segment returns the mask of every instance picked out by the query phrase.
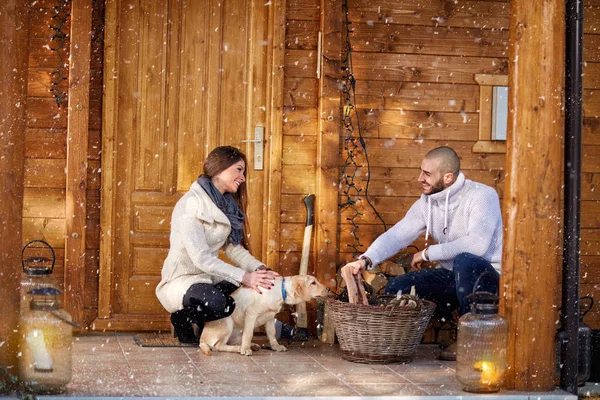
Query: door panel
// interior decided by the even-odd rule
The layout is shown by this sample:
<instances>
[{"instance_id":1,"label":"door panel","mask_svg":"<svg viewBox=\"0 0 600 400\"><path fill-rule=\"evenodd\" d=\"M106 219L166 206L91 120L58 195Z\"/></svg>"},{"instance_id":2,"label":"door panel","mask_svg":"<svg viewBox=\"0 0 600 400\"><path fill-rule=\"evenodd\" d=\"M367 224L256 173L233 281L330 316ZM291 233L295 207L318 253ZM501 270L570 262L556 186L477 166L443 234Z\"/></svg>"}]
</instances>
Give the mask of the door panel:
<instances>
[{"instance_id":1,"label":"door panel","mask_svg":"<svg viewBox=\"0 0 600 400\"><path fill-rule=\"evenodd\" d=\"M115 92L112 98L105 98L103 147L112 151L103 157L103 171L112 167L113 182L103 181L103 185L111 185L102 199L112 210L102 232L112 231L109 238L102 238L101 270L98 329L109 326L115 329L154 329L167 327L167 314L153 294L169 247L170 219L173 206L202 171L202 163L209 151L217 145L232 145L240 148L253 160L253 145L241 141L253 138L255 125L265 125L267 22L268 9L263 2L250 1L180 0L107 0L106 45L115 58L108 57L105 78L108 93ZM250 161L248 185L252 206L250 210L251 250L260 260L263 214L264 172L254 170ZM109 15L114 15L115 22L109 23Z\"/></svg>"}]
</instances>

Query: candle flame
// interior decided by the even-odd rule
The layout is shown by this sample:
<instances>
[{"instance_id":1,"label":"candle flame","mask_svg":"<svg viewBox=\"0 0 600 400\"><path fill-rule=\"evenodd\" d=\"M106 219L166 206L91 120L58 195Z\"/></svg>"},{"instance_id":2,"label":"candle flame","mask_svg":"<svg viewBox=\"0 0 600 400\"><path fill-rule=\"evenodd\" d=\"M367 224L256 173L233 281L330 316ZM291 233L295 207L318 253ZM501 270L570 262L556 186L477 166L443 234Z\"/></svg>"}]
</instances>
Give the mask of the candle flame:
<instances>
[{"instance_id":1,"label":"candle flame","mask_svg":"<svg viewBox=\"0 0 600 400\"><path fill-rule=\"evenodd\" d=\"M498 383L500 377L499 370L498 372L496 366L493 362L487 361L478 361L473 364L473 368L477 371L481 371L480 383L483 385L489 385Z\"/></svg>"}]
</instances>

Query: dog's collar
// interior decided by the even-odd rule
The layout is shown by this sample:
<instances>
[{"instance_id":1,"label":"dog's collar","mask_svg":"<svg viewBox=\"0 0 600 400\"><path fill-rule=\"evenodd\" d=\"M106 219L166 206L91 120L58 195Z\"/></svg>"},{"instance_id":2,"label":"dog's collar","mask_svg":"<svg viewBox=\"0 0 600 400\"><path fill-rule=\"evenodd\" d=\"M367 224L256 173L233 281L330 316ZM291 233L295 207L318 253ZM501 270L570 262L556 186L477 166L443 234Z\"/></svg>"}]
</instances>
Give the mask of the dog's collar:
<instances>
[{"instance_id":1,"label":"dog's collar","mask_svg":"<svg viewBox=\"0 0 600 400\"><path fill-rule=\"evenodd\" d=\"M281 290L282 298L284 303L286 302L287 294L285 288L285 278L283 278L282 281Z\"/></svg>"}]
</instances>

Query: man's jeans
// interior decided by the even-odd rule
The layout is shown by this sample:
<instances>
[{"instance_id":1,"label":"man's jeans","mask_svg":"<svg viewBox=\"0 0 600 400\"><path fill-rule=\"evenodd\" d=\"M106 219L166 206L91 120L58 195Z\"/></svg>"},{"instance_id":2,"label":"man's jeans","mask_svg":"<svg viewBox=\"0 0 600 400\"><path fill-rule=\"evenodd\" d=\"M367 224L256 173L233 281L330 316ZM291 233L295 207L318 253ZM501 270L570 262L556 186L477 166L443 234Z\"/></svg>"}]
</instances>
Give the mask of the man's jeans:
<instances>
[{"instance_id":1,"label":"man's jeans","mask_svg":"<svg viewBox=\"0 0 600 400\"><path fill-rule=\"evenodd\" d=\"M458 309L459 317L470 311L470 302L467 296L473 292L475 283L480 276L485 273L479 281L477 291L486 291L497 294L499 282L499 274L488 261L481 257L468 253L462 253L455 257L452 271L443 268L427 269L411 272L394 278L389 281L385 289L385 294L397 294L399 290L404 294L409 294L411 286L415 286L416 294L421 298L435 302L438 307L438 313L449 318L454 310Z\"/></svg>"}]
</instances>

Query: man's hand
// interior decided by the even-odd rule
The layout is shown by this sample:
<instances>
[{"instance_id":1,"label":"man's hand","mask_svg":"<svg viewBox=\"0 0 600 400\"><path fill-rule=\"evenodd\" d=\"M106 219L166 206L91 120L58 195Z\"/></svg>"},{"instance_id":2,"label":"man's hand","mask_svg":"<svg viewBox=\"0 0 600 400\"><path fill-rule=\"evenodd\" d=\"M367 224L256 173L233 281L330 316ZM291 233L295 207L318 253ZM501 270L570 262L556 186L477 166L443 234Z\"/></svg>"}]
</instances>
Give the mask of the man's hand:
<instances>
[{"instance_id":1,"label":"man's hand","mask_svg":"<svg viewBox=\"0 0 600 400\"><path fill-rule=\"evenodd\" d=\"M353 275L357 275L366 269L366 260L364 259L358 259L360 260L353 261L346 264L342 269L351 269Z\"/></svg>"},{"instance_id":2,"label":"man's hand","mask_svg":"<svg viewBox=\"0 0 600 400\"><path fill-rule=\"evenodd\" d=\"M418 252L414 254L411 263L411 268L415 270L416 271L420 271L423 261L424 261L422 257L422 252Z\"/></svg>"},{"instance_id":3,"label":"man's hand","mask_svg":"<svg viewBox=\"0 0 600 400\"><path fill-rule=\"evenodd\" d=\"M270 290L274 285L273 280L274 282L276 272L263 269L258 269L251 273L246 272L241 283L246 286L252 288L260 294L262 294L261 287Z\"/></svg>"}]
</instances>

